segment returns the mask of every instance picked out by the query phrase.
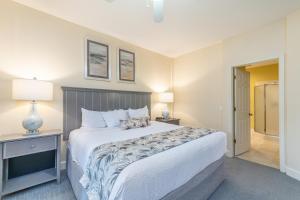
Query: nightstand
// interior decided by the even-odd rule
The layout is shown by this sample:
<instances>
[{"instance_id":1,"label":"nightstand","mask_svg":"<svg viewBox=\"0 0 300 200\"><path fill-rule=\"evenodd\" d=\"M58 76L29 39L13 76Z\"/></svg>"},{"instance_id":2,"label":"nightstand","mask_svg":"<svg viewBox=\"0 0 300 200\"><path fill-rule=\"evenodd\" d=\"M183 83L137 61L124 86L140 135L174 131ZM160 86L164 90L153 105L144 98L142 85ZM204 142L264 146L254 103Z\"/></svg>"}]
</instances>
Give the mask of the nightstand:
<instances>
[{"instance_id":1,"label":"nightstand","mask_svg":"<svg viewBox=\"0 0 300 200\"><path fill-rule=\"evenodd\" d=\"M21 134L11 135L4 135L0 136L0 181L0 199L5 195L30 187L50 181L55 180L60 184L60 160L61 138L61 130L54 130L52 131L45 131L37 135L25 136Z\"/></svg>"},{"instance_id":2,"label":"nightstand","mask_svg":"<svg viewBox=\"0 0 300 200\"><path fill-rule=\"evenodd\" d=\"M161 117L156 117L156 121L167 123L171 124L180 125L180 119L175 118L171 118L165 119Z\"/></svg>"}]
</instances>

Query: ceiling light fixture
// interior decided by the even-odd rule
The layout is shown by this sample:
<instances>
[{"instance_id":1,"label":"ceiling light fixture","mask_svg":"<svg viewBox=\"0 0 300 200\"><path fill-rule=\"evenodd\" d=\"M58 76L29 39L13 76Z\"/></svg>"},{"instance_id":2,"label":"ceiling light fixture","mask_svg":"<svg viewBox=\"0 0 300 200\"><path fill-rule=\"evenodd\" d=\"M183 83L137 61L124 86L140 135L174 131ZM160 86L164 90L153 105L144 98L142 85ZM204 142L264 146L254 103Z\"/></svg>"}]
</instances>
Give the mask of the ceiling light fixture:
<instances>
[{"instance_id":1,"label":"ceiling light fixture","mask_svg":"<svg viewBox=\"0 0 300 200\"><path fill-rule=\"evenodd\" d=\"M154 13L154 21L158 23L162 22L164 18L163 9L164 11L164 0L152 0Z\"/></svg>"},{"instance_id":2,"label":"ceiling light fixture","mask_svg":"<svg viewBox=\"0 0 300 200\"><path fill-rule=\"evenodd\" d=\"M146 7L151 7L151 3L152 4L154 15L154 21L157 23L159 23L163 21L164 17L164 0L146 0ZM110 3L114 1L115 0L104 0Z\"/></svg>"}]
</instances>

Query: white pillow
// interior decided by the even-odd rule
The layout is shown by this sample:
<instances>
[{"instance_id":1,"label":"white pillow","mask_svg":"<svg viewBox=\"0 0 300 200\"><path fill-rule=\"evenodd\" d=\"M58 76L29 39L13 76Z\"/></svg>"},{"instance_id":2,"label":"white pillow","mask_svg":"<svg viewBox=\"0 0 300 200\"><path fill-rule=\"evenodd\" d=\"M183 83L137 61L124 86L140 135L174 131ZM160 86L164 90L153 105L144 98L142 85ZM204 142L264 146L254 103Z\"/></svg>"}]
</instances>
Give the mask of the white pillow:
<instances>
[{"instance_id":1,"label":"white pillow","mask_svg":"<svg viewBox=\"0 0 300 200\"><path fill-rule=\"evenodd\" d=\"M83 127L94 128L101 128L106 127L106 124L102 116L101 112L95 111L87 110L83 108L81 108L82 116L82 122L81 126Z\"/></svg>"},{"instance_id":2,"label":"white pillow","mask_svg":"<svg viewBox=\"0 0 300 200\"><path fill-rule=\"evenodd\" d=\"M126 110L121 109L119 110L115 110L116 113L118 117L119 121L122 120L128 120L129 116L128 118L128 111Z\"/></svg>"},{"instance_id":3,"label":"white pillow","mask_svg":"<svg viewBox=\"0 0 300 200\"><path fill-rule=\"evenodd\" d=\"M149 117L149 112L147 106L143 107L145 108L135 109L129 109L128 112L130 118L140 118Z\"/></svg>"},{"instance_id":4,"label":"white pillow","mask_svg":"<svg viewBox=\"0 0 300 200\"><path fill-rule=\"evenodd\" d=\"M128 114L126 110L122 110L122 109L120 110L116 110L104 112L101 112L105 122L108 128L109 127L116 127L120 125L120 120L127 120L128 118Z\"/></svg>"}]
</instances>

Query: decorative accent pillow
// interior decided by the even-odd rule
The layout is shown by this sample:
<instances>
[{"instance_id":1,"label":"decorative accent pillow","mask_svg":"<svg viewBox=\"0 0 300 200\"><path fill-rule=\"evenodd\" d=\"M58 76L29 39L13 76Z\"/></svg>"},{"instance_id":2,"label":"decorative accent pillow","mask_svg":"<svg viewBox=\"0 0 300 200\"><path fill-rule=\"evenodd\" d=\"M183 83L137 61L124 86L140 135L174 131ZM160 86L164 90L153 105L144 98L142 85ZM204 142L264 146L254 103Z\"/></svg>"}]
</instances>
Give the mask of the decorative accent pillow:
<instances>
[{"instance_id":1,"label":"decorative accent pillow","mask_svg":"<svg viewBox=\"0 0 300 200\"><path fill-rule=\"evenodd\" d=\"M120 127L125 130L130 129L143 127L147 127L149 124L149 118L147 117L141 117L143 118L139 118L137 119L133 118L126 120L121 120L120 123L121 123Z\"/></svg>"},{"instance_id":2,"label":"decorative accent pillow","mask_svg":"<svg viewBox=\"0 0 300 200\"><path fill-rule=\"evenodd\" d=\"M145 108L135 109L130 109L129 107L128 112L128 114L130 118L135 119L133 118L137 119L145 117L149 117L149 112L147 106L143 107Z\"/></svg>"},{"instance_id":3,"label":"decorative accent pillow","mask_svg":"<svg viewBox=\"0 0 300 200\"><path fill-rule=\"evenodd\" d=\"M108 127L116 127L120 125L120 120L127 120L128 118L128 112L125 110L119 109L121 110L116 110L104 112L101 112L102 115L107 126Z\"/></svg>"},{"instance_id":4,"label":"decorative accent pillow","mask_svg":"<svg viewBox=\"0 0 300 200\"><path fill-rule=\"evenodd\" d=\"M88 110L83 108L81 108L82 116L82 122L81 126L83 127L92 128L102 128L106 127L106 124L101 113L102 112Z\"/></svg>"}]
</instances>

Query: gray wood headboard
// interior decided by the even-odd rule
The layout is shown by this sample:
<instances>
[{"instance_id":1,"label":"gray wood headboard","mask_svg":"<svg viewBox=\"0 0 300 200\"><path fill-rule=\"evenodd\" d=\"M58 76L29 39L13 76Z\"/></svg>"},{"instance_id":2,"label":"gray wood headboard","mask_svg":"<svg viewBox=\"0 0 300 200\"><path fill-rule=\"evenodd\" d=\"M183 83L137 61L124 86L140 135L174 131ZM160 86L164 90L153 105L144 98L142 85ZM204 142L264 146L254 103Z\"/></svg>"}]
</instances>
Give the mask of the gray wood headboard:
<instances>
[{"instance_id":1,"label":"gray wood headboard","mask_svg":"<svg viewBox=\"0 0 300 200\"><path fill-rule=\"evenodd\" d=\"M118 109L139 108L143 107L147 105L151 115L151 92L122 91L117 90L95 89L82 88L66 87L62 87L63 93L63 128L64 140L68 140L70 132L71 131L80 127L81 125L81 108L97 111L104 111Z\"/></svg>"}]
</instances>

